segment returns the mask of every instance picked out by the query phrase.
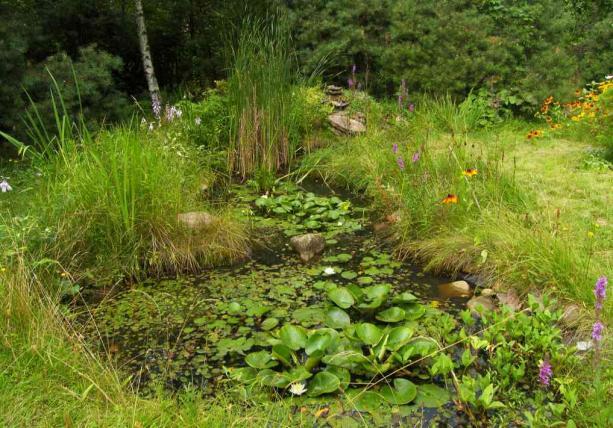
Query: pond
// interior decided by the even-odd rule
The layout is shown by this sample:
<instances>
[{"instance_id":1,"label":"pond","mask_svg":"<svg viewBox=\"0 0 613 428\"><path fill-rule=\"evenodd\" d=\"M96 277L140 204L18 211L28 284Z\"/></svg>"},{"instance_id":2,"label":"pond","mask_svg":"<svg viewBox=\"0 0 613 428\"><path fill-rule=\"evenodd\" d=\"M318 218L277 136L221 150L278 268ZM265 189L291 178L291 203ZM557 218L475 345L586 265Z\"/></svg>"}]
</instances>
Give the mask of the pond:
<instances>
[{"instance_id":1,"label":"pond","mask_svg":"<svg viewBox=\"0 0 613 428\"><path fill-rule=\"evenodd\" d=\"M267 348L282 325L291 324L310 329L326 326L330 292L336 289L387 287L390 296L406 294L415 297L414 316L406 315L407 323L413 323L429 309L453 314L464 308L465 298L450 299L439 294L439 286L452 278L436 277L422 271L415 265L395 260L388 245L375 234L370 225L367 210L359 207L364 201L348 201L310 184L309 189L319 193L294 188L263 198L250 192L237 191L232 198L239 211L249 216L257 242L251 259L239 265L217 268L192 276L145 281L97 299L94 293L79 318L88 341L111 354L120 368L131 375L133 385L145 394L154 381L174 390L188 385L200 388L204 394L213 394L216 388L231 382L225 367L245 367L245 355ZM322 255L309 263L303 263L289 244L289 236L316 230L324 235L327 244ZM373 315L365 314L364 320L373 319Z\"/></svg>"}]
</instances>

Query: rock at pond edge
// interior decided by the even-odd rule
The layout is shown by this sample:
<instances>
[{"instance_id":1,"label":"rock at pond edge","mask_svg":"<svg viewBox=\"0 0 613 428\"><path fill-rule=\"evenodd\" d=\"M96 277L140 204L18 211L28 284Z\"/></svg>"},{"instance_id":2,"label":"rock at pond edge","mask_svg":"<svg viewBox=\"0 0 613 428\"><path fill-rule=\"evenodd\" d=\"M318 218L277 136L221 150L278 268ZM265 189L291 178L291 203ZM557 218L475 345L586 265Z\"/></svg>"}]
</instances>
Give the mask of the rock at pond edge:
<instances>
[{"instance_id":1,"label":"rock at pond edge","mask_svg":"<svg viewBox=\"0 0 613 428\"><path fill-rule=\"evenodd\" d=\"M487 312L492 311L496 309L496 305L493 299L489 297L485 296L477 296L470 299L467 303L467 308L474 312L479 312L478 308L481 307L483 308L483 311Z\"/></svg>"},{"instance_id":2,"label":"rock at pond edge","mask_svg":"<svg viewBox=\"0 0 613 428\"><path fill-rule=\"evenodd\" d=\"M449 298L466 297L471 297L471 292L470 285L466 281L460 280L458 281L454 281L449 283L441 284L438 287L439 294L443 297Z\"/></svg>"},{"instance_id":3,"label":"rock at pond edge","mask_svg":"<svg viewBox=\"0 0 613 428\"><path fill-rule=\"evenodd\" d=\"M214 224L216 220L214 216L206 212L202 211L197 211L193 212L181 213L177 214L177 222L182 225L189 229L193 230L197 230L207 228Z\"/></svg>"},{"instance_id":4,"label":"rock at pond edge","mask_svg":"<svg viewBox=\"0 0 613 428\"><path fill-rule=\"evenodd\" d=\"M304 262L308 262L314 257L322 253L325 247L325 238L320 234L316 234L310 233L308 234L295 236L290 239L290 243L293 249L298 252L301 258Z\"/></svg>"}]
</instances>

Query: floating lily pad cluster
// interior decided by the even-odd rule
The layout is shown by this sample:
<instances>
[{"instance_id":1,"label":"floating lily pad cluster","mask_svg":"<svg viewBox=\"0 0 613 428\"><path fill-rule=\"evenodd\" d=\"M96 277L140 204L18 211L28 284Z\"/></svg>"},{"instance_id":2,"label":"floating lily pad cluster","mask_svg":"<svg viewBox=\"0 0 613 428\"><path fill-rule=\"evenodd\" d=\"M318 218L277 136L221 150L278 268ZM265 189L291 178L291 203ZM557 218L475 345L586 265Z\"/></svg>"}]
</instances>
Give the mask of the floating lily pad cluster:
<instances>
[{"instance_id":1,"label":"floating lily pad cluster","mask_svg":"<svg viewBox=\"0 0 613 428\"><path fill-rule=\"evenodd\" d=\"M274 332L267 348L247 355L244 362L249 366L230 370L231 377L246 384L267 386L295 393L305 392L310 397L342 392L355 399L358 410L379 409L382 404L403 405L414 402L424 407L437 407L449 401L449 392L432 383L417 384L412 381L431 381L434 376L448 373L454 368L452 359L441 350L436 340L423 334L426 330L418 323L421 318L430 320L439 315L439 311L429 308L417 302L418 298L409 292L391 294L392 287L388 284L377 284L364 287L356 285L329 287L327 293L328 302L323 322L326 327L307 329L298 325L286 324Z\"/></svg>"},{"instance_id":2,"label":"floating lily pad cluster","mask_svg":"<svg viewBox=\"0 0 613 428\"><path fill-rule=\"evenodd\" d=\"M263 195L255 200L255 205L263 214L283 219L289 223L283 232L288 236L293 236L301 233L312 232L327 232L328 236L343 232L352 232L361 228L360 222L352 218L353 208L350 201L344 201L335 196L331 197L318 196L310 192L295 191L291 193L286 193L276 196Z\"/></svg>"}]
</instances>

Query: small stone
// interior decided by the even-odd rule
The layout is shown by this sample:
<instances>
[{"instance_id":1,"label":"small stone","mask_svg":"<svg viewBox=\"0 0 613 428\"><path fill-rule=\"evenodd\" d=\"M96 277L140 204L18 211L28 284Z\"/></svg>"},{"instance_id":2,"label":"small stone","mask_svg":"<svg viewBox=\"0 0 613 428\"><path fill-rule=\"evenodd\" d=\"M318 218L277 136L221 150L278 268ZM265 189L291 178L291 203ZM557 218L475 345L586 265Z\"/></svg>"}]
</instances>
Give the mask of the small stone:
<instances>
[{"instance_id":1,"label":"small stone","mask_svg":"<svg viewBox=\"0 0 613 428\"><path fill-rule=\"evenodd\" d=\"M385 222L381 222L373 225L373 230L375 233L379 233L389 229L390 225L389 223Z\"/></svg>"},{"instance_id":2,"label":"small stone","mask_svg":"<svg viewBox=\"0 0 613 428\"><path fill-rule=\"evenodd\" d=\"M480 308L486 312L492 311L496 309L496 306L492 298L485 296L476 296L472 298L467 302L467 308L474 312L479 313Z\"/></svg>"},{"instance_id":3,"label":"small stone","mask_svg":"<svg viewBox=\"0 0 613 428\"><path fill-rule=\"evenodd\" d=\"M565 307L560 321L564 326L571 327L575 326L578 324L581 317L581 310L579 306L575 304L570 304Z\"/></svg>"},{"instance_id":4,"label":"small stone","mask_svg":"<svg viewBox=\"0 0 613 428\"><path fill-rule=\"evenodd\" d=\"M489 288L485 288L481 290L481 296L484 296L489 297L494 296L496 293L493 289Z\"/></svg>"},{"instance_id":5,"label":"small stone","mask_svg":"<svg viewBox=\"0 0 613 428\"><path fill-rule=\"evenodd\" d=\"M181 213L177 215L177 219L178 223L184 226L189 229L193 230L197 230L207 228L214 224L215 220L214 216L206 212L202 211L195 212Z\"/></svg>"},{"instance_id":6,"label":"small stone","mask_svg":"<svg viewBox=\"0 0 613 428\"><path fill-rule=\"evenodd\" d=\"M438 290L441 297L449 298L458 297L470 297L471 293L470 286L466 281L461 280L443 284L438 285Z\"/></svg>"},{"instance_id":7,"label":"small stone","mask_svg":"<svg viewBox=\"0 0 613 428\"><path fill-rule=\"evenodd\" d=\"M290 243L294 250L299 253L301 259L306 263L323 251L325 247L325 240L322 235L310 233L292 237Z\"/></svg>"},{"instance_id":8,"label":"small stone","mask_svg":"<svg viewBox=\"0 0 613 428\"><path fill-rule=\"evenodd\" d=\"M508 306L511 310L516 311L520 310L522 306L521 301L519 297L516 292L512 289L505 292L497 292L496 295L500 305L504 306Z\"/></svg>"},{"instance_id":9,"label":"small stone","mask_svg":"<svg viewBox=\"0 0 613 428\"><path fill-rule=\"evenodd\" d=\"M342 112L338 112L332 114L328 116L328 120L332 127L335 132L342 135L357 135L366 132L366 126L361 122L357 120L351 118Z\"/></svg>"},{"instance_id":10,"label":"small stone","mask_svg":"<svg viewBox=\"0 0 613 428\"><path fill-rule=\"evenodd\" d=\"M340 100L333 100L329 103L333 106L335 110L343 110L350 104L346 101Z\"/></svg>"}]
</instances>

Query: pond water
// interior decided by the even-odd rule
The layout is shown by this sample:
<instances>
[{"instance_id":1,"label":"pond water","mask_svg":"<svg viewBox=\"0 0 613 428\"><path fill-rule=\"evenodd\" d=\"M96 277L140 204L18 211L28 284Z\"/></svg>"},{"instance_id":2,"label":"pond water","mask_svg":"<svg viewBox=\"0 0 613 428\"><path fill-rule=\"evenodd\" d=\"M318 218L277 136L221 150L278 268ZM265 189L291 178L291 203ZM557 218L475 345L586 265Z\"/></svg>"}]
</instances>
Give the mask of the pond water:
<instances>
[{"instance_id":1,"label":"pond water","mask_svg":"<svg viewBox=\"0 0 613 428\"><path fill-rule=\"evenodd\" d=\"M288 236L305 231L296 227L295 216L266 215L256 207L257 195L241 192L233 198L239 210L260 213L251 216L255 235L261 237L251 260L239 265L208 270L198 275L145 281L108 294L102 299L92 296L79 318L88 341L111 354L118 366L131 375L133 384L145 393L154 380L174 390L185 385L197 386L206 394L213 393L218 386L230 382L223 367L243 367L245 355L266 346L276 328L288 323L314 328L324 325L327 291L331 288L353 284L364 287L375 284L390 284L393 293L411 292L424 306L454 313L464 306L466 299L450 299L438 295L438 285L452 279L429 275L410 263L396 261L385 243L378 239L370 227L367 212L356 207L358 201L337 221L326 223L321 230L328 242L322 256L306 265L290 247ZM315 197L327 196L320 189Z\"/></svg>"}]
</instances>

